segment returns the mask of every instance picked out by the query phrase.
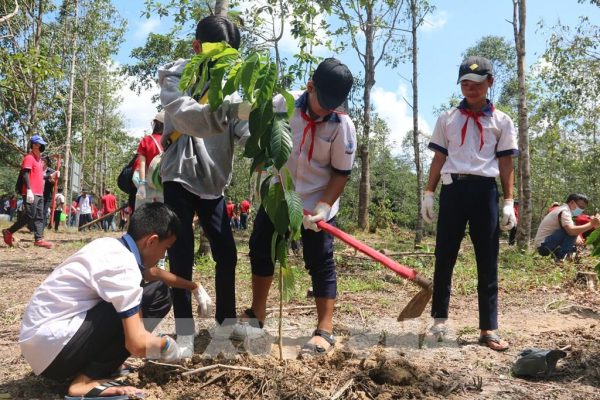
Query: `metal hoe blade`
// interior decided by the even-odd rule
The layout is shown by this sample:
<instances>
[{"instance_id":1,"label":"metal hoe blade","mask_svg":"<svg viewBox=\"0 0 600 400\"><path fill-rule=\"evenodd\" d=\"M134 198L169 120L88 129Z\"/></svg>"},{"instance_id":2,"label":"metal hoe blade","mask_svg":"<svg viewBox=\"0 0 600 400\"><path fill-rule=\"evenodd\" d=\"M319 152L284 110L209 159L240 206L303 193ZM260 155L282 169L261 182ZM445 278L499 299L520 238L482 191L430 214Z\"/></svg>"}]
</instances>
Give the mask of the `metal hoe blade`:
<instances>
[{"instance_id":1,"label":"metal hoe blade","mask_svg":"<svg viewBox=\"0 0 600 400\"><path fill-rule=\"evenodd\" d=\"M432 296L432 284L430 280L418 274L414 282L421 286L422 290L411 299L400 313L397 320L402 321L420 317Z\"/></svg>"}]
</instances>

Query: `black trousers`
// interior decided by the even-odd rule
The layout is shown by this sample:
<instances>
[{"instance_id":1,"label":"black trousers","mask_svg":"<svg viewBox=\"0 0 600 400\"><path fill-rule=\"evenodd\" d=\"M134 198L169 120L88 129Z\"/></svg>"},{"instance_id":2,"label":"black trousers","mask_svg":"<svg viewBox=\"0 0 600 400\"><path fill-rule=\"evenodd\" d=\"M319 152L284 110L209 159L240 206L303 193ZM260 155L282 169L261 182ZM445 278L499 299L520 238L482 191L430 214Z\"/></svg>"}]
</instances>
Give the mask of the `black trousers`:
<instances>
[{"instance_id":1,"label":"black trousers","mask_svg":"<svg viewBox=\"0 0 600 400\"><path fill-rule=\"evenodd\" d=\"M448 319L448 313L453 269L456 261L461 242L465 233L466 224L468 223L476 258L478 281L479 328L483 330L497 330L498 268L499 234L498 211L498 193L495 179L487 180L470 180L456 181L448 185L442 185L440 197L440 207L437 230L435 255L434 286L431 315L435 318Z\"/></svg>"},{"instance_id":2,"label":"black trousers","mask_svg":"<svg viewBox=\"0 0 600 400\"><path fill-rule=\"evenodd\" d=\"M48 379L61 380L72 379L78 375L83 374L93 379L109 378L130 355L125 346L125 340L122 322L112 304L103 301L87 312L85 320L77 332L48 367L40 374ZM142 309L143 320L146 330L152 331L170 310L171 306L171 300L170 291L167 285L161 281L147 283L143 288Z\"/></svg>"},{"instance_id":3,"label":"black trousers","mask_svg":"<svg viewBox=\"0 0 600 400\"><path fill-rule=\"evenodd\" d=\"M335 299L337 294L337 282L336 267L333 255L334 255L333 236L325 231L316 232L302 227L301 234L303 249L303 258L305 262L305 266L311 276L314 296L320 298ZM254 225L249 241L251 266L252 274L261 277L272 277L274 273L274 265L271 258L271 243L275 229L264 208L261 206L255 216ZM336 227L335 217L326 222Z\"/></svg>"},{"instance_id":4,"label":"black trousers","mask_svg":"<svg viewBox=\"0 0 600 400\"><path fill-rule=\"evenodd\" d=\"M237 262L237 251L231 227L229 218L226 212L226 205L223 197L212 200L202 199L185 189L181 184L174 182L164 182L164 199L166 204L172 207L182 223L182 230L174 244L168 251L171 272L185 279L192 280L195 253L194 248L194 235L192 223L195 214L197 214L201 225L209 241L213 259L216 263L215 270L215 280L216 302L215 319L220 325L224 322L234 322L237 316L236 311L235 286L235 270ZM182 289L173 289L173 299L174 313L176 320L176 332L180 335L191 335L195 331L190 291Z\"/></svg>"},{"instance_id":5,"label":"black trousers","mask_svg":"<svg viewBox=\"0 0 600 400\"><path fill-rule=\"evenodd\" d=\"M54 230L57 231L60 223L60 220L62 212L62 205L59 209L59 207L56 207L54 214Z\"/></svg>"},{"instance_id":6,"label":"black trousers","mask_svg":"<svg viewBox=\"0 0 600 400\"><path fill-rule=\"evenodd\" d=\"M39 196L35 195L33 203L29 204L26 200L26 196L23 196L23 206L24 208L22 212L18 214L17 221L7 229L13 234L26 225L34 235L34 239L37 241L43 239L44 225L44 201L43 196Z\"/></svg>"}]
</instances>

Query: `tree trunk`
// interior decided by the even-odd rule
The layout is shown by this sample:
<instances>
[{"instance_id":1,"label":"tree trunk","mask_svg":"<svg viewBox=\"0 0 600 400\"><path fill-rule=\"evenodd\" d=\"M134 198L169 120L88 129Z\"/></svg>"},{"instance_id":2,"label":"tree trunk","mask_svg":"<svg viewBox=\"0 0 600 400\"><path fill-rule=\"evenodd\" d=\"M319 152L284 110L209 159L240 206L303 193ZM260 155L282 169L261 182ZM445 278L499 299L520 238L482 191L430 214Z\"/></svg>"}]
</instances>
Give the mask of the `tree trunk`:
<instances>
[{"instance_id":1,"label":"tree trunk","mask_svg":"<svg viewBox=\"0 0 600 400\"><path fill-rule=\"evenodd\" d=\"M75 83L76 69L77 41L78 35L77 31L78 21L78 0L74 0L74 7L75 13L74 18L72 46L69 91L67 108L66 123L65 155L64 191L70 194L67 200L70 202L72 197L72 192L69 186L69 174L71 146L72 128L73 104L73 99Z\"/></svg>"},{"instance_id":2,"label":"tree trunk","mask_svg":"<svg viewBox=\"0 0 600 400\"><path fill-rule=\"evenodd\" d=\"M522 196L519 200L519 206L520 216L517 233L517 246L521 249L528 249L530 244L531 232L532 210L529 148L527 95L525 77L525 57L526 53L525 42L526 12L526 0L513 0L514 12L513 23L517 56L518 92L519 90L518 109L518 140L520 153L519 160L519 192Z\"/></svg>"},{"instance_id":3,"label":"tree trunk","mask_svg":"<svg viewBox=\"0 0 600 400\"><path fill-rule=\"evenodd\" d=\"M227 17L228 11L228 0L216 0L215 3L215 7L214 14L217 16Z\"/></svg>"},{"instance_id":4,"label":"tree trunk","mask_svg":"<svg viewBox=\"0 0 600 400\"><path fill-rule=\"evenodd\" d=\"M417 211L415 233L415 247L421 243L423 234L423 220L421 214L421 204L420 200L422 195L422 181L423 181L420 157L420 152L419 137L420 133L418 123L418 62L417 26L417 0L411 0L412 49L413 69L413 78L412 82L413 98L413 143L417 183L416 187L417 193Z\"/></svg>"},{"instance_id":5,"label":"tree trunk","mask_svg":"<svg viewBox=\"0 0 600 400\"><path fill-rule=\"evenodd\" d=\"M363 137L362 144L360 148L361 170L361 175L359 187L358 225L360 229L368 230L369 226L370 179L369 140L371 125L371 91L375 83L375 63L373 45L374 40L373 19L373 13L371 8L367 7L366 14L366 21L365 36L366 40L365 51L365 82L363 96L364 113L363 114Z\"/></svg>"},{"instance_id":6,"label":"tree trunk","mask_svg":"<svg viewBox=\"0 0 600 400\"><path fill-rule=\"evenodd\" d=\"M39 90L38 84L38 80L36 72L32 72L31 79L31 95L29 99L29 123L27 129L27 137L30 137L38 132L37 103ZM35 33L33 39L33 43L35 58L38 59L40 55L40 42L42 34L43 19L42 21L43 13L43 0L39 0L36 21ZM17 8L18 10L18 3Z\"/></svg>"},{"instance_id":7,"label":"tree trunk","mask_svg":"<svg viewBox=\"0 0 600 400\"><path fill-rule=\"evenodd\" d=\"M85 165L86 153L87 126L88 113L87 112L87 100L89 93L88 89L89 81L89 73L86 66L86 71L83 77L83 88L82 111L82 118L81 141L81 149L80 153L81 159L81 166ZM84 180L85 175L85 171L82 167L81 175L81 179Z\"/></svg>"}]
</instances>

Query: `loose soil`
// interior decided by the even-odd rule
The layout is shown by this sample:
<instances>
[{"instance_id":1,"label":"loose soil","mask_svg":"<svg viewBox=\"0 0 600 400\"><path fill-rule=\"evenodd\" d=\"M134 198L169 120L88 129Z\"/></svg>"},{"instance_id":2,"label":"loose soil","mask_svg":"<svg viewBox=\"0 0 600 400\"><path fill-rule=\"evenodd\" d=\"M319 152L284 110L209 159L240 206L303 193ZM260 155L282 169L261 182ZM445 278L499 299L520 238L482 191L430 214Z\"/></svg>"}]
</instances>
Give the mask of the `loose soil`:
<instances>
[{"instance_id":1,"label":"loose soil","mask_svg":"<svg viewBox=\"0 0 600 400\"><path fill-rule=\"evenodd\" d=\"M427 314L416 320L397 323L396 318L404 305L419 289L411 284L402 281L377 291L340 292L335 315L337 343L333 351L320 358L297 358L298 349L309 337L315 325L315 311L311 309L312 299L297 299L284 305L283 334L283 359L279 359L277 310L273 310L266 324L271 340L258 343L235 343L214 337L214 323L199 320L195 356L181 365L161 365L130 357L128 363L138 369L123 379L144 390L147 399L365 399L600 399L600 293L574 282L568 282L557 287L540 287L500 293L500 333L512 346L500 354L478 344L477 295L452 295L448 336L440 343L425 333L431 321ZM29 234L22 230L16 236L21 239L13 249L0 244L0 399L60 399L65 393L67 382L53 382L35 376L21 355L17 344L22 314L33 291L61 261L93 238L104 236L101 232L84 232L47 233L47 238L58 245L52 250L34 247ZM558 363L557 371L547 378L525 379L513 377L511 369L518 352L531 347L546 349L567 348L568 355ZM238 278L238 305L241 310L250 303L250 289L246 274ZM171 313L156 331L174 333ZM209 293L214 294L212 282L196 274L195 279L202 281ZM339 279L361 273L339 267ZM240 252L239 270L248 269L247 255ZM345 257L356 257L353 253L341 251L338 264L343 266ZM386 281L393 280L393 274L383 271L376 272ZM184 376L183 373L209 366L214 368ZM270 305L277 306L277 290L273 290ZM237 235L240 241L248 241L245 233Z\"/></svg>"}]
</instances>

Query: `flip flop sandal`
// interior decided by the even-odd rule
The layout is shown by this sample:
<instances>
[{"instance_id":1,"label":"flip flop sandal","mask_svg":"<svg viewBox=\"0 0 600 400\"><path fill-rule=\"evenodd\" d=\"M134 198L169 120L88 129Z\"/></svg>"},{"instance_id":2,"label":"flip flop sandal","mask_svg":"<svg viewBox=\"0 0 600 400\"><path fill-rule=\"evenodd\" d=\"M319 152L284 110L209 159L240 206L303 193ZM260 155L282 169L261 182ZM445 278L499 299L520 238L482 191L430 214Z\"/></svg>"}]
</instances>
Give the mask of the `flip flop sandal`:
<instances>
[{"instance_id":1,"label":"flip flop sandal","mask_svg":"<svg viewBox=\"0 0 600 400\"><path fill-rule=\"evenodd\" d=\"M500 348L498 348L498 349L490 347L490 342L500 344L501 340L500 336L495 333L491 333L489 334L485 334L480 336L479 339L479 344L484 345L489 348L496 351L503 351L508 350L509 346L507 344L506 347Z\"/></svg>"},{"instance_id":2,"label":"flip flop sandal","mask_svg":"<svg viewBox=\"0 0 600 400\"><path fill-rule=\"evenodd\" d=\"M107 389L113 387L124 386L128 386L123 383L115 381L108 381L93 388L83 396L65 396L63 400L120 400L143 399L144 395L140 393L133 396L125 395L104 396L100 395Z\"/></svg>"},{"instance_id":3,"label":"flip flop sandal","mask_svg":"<svg viewBox=\"0 0 600 400\"><path fill-rule=\"evenodd\" d=\"M336 341L333 334L326 331L320 329L316 329L313 333L313 337L318 336L322 337L330 345L326 348L322 346L311 343L307 343L302 346L300 350L300 354L305 355L313 355L317 356L324 355L330 352L335 347Z\"/></svg>"}]
</instances>

